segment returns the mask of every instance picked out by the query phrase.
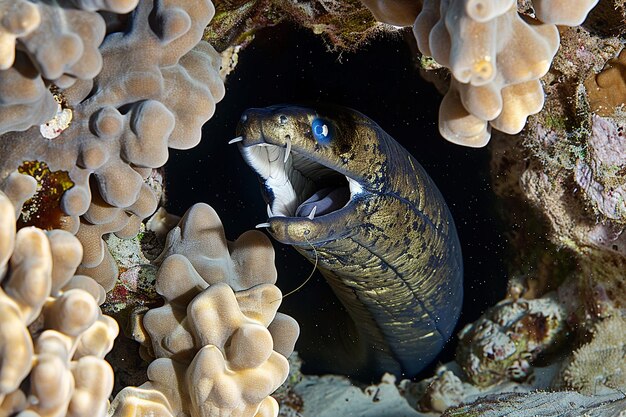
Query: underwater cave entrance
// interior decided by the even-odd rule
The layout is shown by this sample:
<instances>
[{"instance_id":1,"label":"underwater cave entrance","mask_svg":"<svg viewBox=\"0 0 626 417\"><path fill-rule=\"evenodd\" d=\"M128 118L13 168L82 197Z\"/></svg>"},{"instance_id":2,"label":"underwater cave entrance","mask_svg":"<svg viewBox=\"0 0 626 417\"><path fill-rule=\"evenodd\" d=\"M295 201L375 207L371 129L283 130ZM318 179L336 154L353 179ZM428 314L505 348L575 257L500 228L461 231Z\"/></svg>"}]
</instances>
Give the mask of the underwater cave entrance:
<instances>
[{"instance_id":1,"label":"underwater cave entrance","mask_svg":"<svg viewBox=\"0 0 626 417\"><path fill-rule=\"evenodd\" d=\"M464 305L457 329L474 320L488 307L503 298L506 287L506 267L503 260L506 244L502 224L497 214L496 199L490 187L489 166L490 153L488 148L474 149L453 145L438 135L437 116L441 96L431 84L421 78L409 48L401 36L377 38L356 53L329 53L321 37L287 23L257 33L255 40L240 53L238 65L227 80L225 98L217 106L215 116L204 126L202 142L193 149L185 151L170 150L171 155L166 168L168 211L181 215L194 203L203 201L211 205L221 217L228 239L232 240L245 231L266 220L266 205L261 196L257 179L236 148L226 143L235 136L235 127L244 109L282 103L309 102L329 102L354 108L371 118L415 156L439 187L454 217L462 246L464 262ZM297 319L303 329L296 349L307 359L306 346L323 346L338 341L322 330L335 320L337 308L341 308L322 276L318 273L300 290L283 301L281 310ZM279 285L284 294L297 287L310 273L312 266L292 248L274 241ZM453 358L455 345L449 342L435 362L419 376L429 376L437 362L447 362ZM304 363L303 370L308 373L315 372L314 362Z\"/></svg>"}]
</instances>

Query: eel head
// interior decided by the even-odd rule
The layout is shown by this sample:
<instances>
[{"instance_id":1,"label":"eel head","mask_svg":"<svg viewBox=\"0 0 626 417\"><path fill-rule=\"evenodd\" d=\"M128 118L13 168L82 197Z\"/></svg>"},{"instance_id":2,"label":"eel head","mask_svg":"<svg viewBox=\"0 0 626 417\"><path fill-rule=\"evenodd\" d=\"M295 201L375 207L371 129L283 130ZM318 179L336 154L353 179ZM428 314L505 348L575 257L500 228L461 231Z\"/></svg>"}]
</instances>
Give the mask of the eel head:
<instances>
[{"instance_id":1,"label":"eel head","mask_svg":"<svg viewBox=\"0 0 626 417\"><path fill-rule=\"evenodd\" d=\"M255 108L245 111L238 124L236 141L244 158L259 176L268 206L268 222L261 224L279 241L286 244L300 245L320 243L347 237L351 232L352 226L360 223L368 205L385 187L386 175L386 154L381 150L379 134L382 130L370 119L353 110L339 107L326 107L313 109L289 105L279 105L259 109Z\"/></svg>"}]
</instances>

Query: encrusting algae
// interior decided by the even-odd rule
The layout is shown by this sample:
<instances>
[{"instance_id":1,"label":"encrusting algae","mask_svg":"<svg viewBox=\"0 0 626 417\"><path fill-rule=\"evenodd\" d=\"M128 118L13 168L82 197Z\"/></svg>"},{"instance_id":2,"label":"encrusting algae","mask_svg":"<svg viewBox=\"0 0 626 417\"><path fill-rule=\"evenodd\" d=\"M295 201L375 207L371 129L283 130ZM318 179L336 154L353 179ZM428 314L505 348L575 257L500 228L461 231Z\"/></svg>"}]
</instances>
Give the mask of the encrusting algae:
<instances>
[{"instance_id":1,"label":"encrusting algae","mask_svg":"<svg viewBox=\"0 0 626 417\"><path fill-rule=\"evenodd\" d=\"M62 229L67 216L63 211L61 207L61 200L65 192L74 186L67 172L62 170L56 171L51 171L45 162L35 161L25 161L17 170L20 174L24 174L32 177L37 181L37 186L35 194L31 197L22 205L21 214L18 220L18 228L29 226L35 226L44 230Z\"/></svg>"}]
</instances>

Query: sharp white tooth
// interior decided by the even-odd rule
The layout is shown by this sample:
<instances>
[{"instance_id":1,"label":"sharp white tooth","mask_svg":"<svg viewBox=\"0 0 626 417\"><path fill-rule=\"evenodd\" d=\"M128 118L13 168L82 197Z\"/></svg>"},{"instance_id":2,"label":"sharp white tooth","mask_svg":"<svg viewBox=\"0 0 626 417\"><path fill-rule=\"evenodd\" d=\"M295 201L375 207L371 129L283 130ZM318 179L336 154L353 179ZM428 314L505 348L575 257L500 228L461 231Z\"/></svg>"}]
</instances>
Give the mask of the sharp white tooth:
<instances>
[{"instance_id":1,"label":"sharp white tooth","mask_svg":"<svg viewBox=\"0 0 626 417\"><path fill-rule=\"evenodd\" d=\"M350 195L351 197L364 191L362 187L359 183L352 179L348 177L346 177L349 184Z\"/></svg>"},{"instance_id":2,"label":"sharp white tooth","mask_svg":"<svg viewBox=\"0 0 626 417\"><path fill-rule=\"evenodd\" d=\"M267 213L269 218L274 217L274 213L273 215L272 210L269 204L267 206Z\"/></svg>"},{"instance_id":3,"label":"sharp white tooth","mask_svg":"<svg viewBox=\"0 0 626 417\"><path fill-rule=\"evenodd\" d=\"M228 144L231 144L243 141L244 140L243 136L238 136L240 137L237 137L229 141Z\"/></svg>"},{"instance_id":4,"label":"sharp white tooth","mask_svg":"<svg viewBox=\"0 0 626 417\"><path fill-rule=\"evenodd\" d=\"M284 156L284 163L286 163L291 153L291 141L290 139L291 138L287 139L285 155Z\"/></svg>"},{"instance_id":5,"label":"sharp white tooth","mask_svg":"<svg viewBox=\"0 0 626 417\"><path fill-rule=\"evenodd\" d=\"M311 220L313 220L317 209L317 206L314 206L310 213L307 217Z\"/></svg>"},{"instance_id":6,"label":"sharp white tooth","mask_svg":"<svg viewBox=\"0 0 626 417\"><path fill-rule=\"evenodd\" d=\"M268 222L264 223L261 223L256 225L255 228L266 228L270 227L270 223L266 223Z\"/></svg>"}]
</instances>

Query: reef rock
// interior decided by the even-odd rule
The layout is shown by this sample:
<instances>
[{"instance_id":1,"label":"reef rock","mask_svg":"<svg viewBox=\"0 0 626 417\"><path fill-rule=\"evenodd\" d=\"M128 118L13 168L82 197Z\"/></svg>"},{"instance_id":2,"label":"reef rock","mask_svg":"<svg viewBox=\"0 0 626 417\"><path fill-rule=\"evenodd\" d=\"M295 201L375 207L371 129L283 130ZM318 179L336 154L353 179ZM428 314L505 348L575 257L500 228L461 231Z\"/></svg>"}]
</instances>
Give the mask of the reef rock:
<instances>
[{"instance_id":1,"label":"reef rock","mask_svg":"<svg viewBox=\"0 0 626 417\"><path fill-rule=\"evenodd\" d=\"M532 118L527 129L516 137L504 136L492 148L494 187L498 195L505 197L507 207L513 207L507 213L515 226L515 245L519 253L527 254L535 247L536 259L518 259L518 264L531 264L526 270L544 270L541 283L532 290L536 297L558 288L559 299L567 311L567 321L578 337L582 337L598 320L623 313L625 296L623 281L626 268L626 246L623 233L626 226L623 198L626 177L623 171L626 162L622 137L625 121L620 105L605 94L612 89L607 83L609 79L616 84L614 91L618 91L623 79L615 69L622 46L618 38L601 36L596 31L583 28L561 30L561 47L554 61L553 68L544 78L546 86L546 105L543 111ZM540 258L543 265L533 263ZM611 75L604 78L605 70Z\"/></svg>"},{"instance_id":2,"label":"reef rock","mask_svg":"<svg viewBox=\"0 0 626 417\"><path fill-rule=\"evenodd\" d=\"M626 400L621 394L587 397L575 392L536 392L527 394L509 393L488 396L474 403L447 410L441 417L459 417L471 415L478 415L486 417L523 417L546 416L573 417L585 416L594 417L619 417L626 407Z\"/></svg>"},{"instance_id":3,"label":"reef rock","mask_svg":"<svg viewBox=\"0 0 626 417\"><path fill-rule=\"evenodd\" d=\"M480 387L485 387L508 379L516 381L526 380L532 369L532 363L538 356L556 348L563 341L567 328L565 324L565 311L559 304L554 293L543 298L531 300L506 300L489 309L480 319L464 328L459 334L459 343L456 359L471 382Z\"/></svg>"}]
</instances>

